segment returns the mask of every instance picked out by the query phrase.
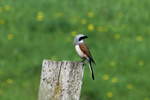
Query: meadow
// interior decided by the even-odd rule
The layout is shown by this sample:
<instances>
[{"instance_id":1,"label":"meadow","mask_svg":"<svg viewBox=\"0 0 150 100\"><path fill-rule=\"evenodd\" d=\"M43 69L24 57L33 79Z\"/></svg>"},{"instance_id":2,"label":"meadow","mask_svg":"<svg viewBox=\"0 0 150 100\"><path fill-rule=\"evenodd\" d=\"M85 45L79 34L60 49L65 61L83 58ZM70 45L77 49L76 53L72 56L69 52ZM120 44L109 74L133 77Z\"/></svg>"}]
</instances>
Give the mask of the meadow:
<instances>
[{"instance_id":1,"label":"meadow","mask_svg":"<svg viewBox=\"0 0 150 100\"><path fill-rule=\"evenodd\" d=\"M81 95L81 100L150 100L150 55L150 45L149 47L150 39L150 1L146 0L75 0L0 0L0 100L37 100L38 91L40 79L41 67L43 59L59 60L81 61L74 50L73 41L75 35L80 33L85 34L89 37L86 41L90 48L96 63L94 70L96 79L93 82L91 75L87 66L85 66L85 70Z\"/></svg>"}]
</instances>

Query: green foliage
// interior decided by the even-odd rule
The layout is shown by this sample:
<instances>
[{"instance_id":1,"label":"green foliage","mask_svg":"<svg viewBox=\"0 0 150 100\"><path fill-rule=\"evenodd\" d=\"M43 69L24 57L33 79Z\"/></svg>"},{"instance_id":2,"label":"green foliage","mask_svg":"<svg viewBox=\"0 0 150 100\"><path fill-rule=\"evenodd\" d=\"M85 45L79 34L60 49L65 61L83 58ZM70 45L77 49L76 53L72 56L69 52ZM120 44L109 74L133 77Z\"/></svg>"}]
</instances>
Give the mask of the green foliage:
<instances>
[{"instance_id":1,"label":"green foliage","mask_svg":"<svg viewBox=\"0 0 150 100\"><path fill-rule=\"evenodd\" d=\"M149 76L150 70L149 55L150 47L148 43L150 42L150 20L149 22L150 15L149 11L150 7L150 1L146 0L136 1L138 0L66 0L0 0L0 100L37 100L40 75L41 65L43 59L62 60L67 60L78 61L80 60L75 51L73 45L73 39L76 34L81 33L86 34L90 37L86 41L89 45L96 62L95 71L96 80L92 80L88 67L86 66L81 96L81 100L150 100L150 93L149 95L150 88L149 84L150 84Z\"/></svg>"}]
</instances>

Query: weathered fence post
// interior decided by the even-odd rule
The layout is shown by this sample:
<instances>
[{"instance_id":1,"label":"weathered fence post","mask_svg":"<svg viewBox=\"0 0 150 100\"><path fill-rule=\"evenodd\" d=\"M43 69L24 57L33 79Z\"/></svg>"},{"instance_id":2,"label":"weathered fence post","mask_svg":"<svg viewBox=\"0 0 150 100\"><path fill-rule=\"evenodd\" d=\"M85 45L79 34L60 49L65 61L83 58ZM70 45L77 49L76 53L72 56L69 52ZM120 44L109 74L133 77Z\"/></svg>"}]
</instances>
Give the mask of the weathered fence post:
<instances>
[{"instance_id":1,"label":"weathered fence post","mask_svg":"<svg viewBox=\"0 0 150 100\"><path fill-rule=\"evenodd\" d=\"M64 61L56 61L44 60L43 62L41 76L40 86L39 93L39 100L79 100L80 96L81 87L82 83L83 73L84 73L83 64L82 62L78 62Z\"/></svg>"}]
</instances>

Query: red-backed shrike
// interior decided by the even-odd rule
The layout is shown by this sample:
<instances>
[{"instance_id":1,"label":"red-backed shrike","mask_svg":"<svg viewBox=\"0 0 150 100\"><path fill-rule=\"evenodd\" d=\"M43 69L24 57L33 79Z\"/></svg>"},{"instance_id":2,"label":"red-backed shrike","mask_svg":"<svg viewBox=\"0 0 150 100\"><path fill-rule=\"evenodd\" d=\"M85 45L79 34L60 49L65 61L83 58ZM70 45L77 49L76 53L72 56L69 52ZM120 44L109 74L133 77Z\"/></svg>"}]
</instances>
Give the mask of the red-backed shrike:
<instances>
[{"instance_id":1,"label":"red-backed shrike","mask_svg":"<svg viewBox=\"0 0 150 100\"><path fill-rule=\"evenodd\" d=\"M94 61L92 56L87 46L84 42L84 39L88 38L86 35L80 34L78 35L74 38L74 42L76 51L78 54L83 60L83 61L87 60L89 63L89 67L91 71L92 75L92 79L94 80L94 74L92 66L92 63L96 64L95 63L95 61Z\"/></svg>"}]
</instances>

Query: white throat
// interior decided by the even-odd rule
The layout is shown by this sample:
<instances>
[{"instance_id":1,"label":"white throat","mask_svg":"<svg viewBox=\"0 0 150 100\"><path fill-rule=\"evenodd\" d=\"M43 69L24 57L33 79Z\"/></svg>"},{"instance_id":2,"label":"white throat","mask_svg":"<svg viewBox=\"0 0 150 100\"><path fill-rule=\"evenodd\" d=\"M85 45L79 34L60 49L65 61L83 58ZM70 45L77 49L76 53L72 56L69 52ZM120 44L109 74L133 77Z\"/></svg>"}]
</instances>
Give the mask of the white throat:
<instances>
[{"instance_id":1,"label":"white throat","mask_svg":"<svg viewBox=\"0 0 150 100\"><path fill-rule=\"evenodd\" d=\"M82 40L80 40L79 43L84 43L84 41Z\"/></svg>"}]
</instances>

